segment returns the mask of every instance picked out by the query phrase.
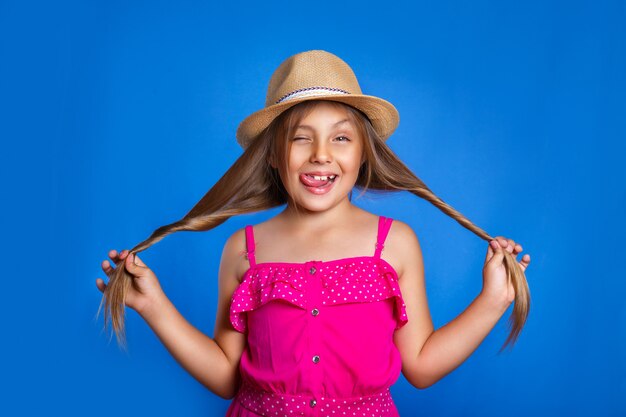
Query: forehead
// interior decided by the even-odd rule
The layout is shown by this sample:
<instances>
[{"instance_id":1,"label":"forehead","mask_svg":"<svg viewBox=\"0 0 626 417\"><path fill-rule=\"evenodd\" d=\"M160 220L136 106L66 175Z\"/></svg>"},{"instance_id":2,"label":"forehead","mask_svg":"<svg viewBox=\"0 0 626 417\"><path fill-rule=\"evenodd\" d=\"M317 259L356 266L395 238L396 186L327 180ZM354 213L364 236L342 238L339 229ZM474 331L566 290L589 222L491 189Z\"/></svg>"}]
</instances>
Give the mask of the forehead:
<instances>
[{"instance_id":1,"label":"forehead","mask_svg":"<svg viewBox=\"0 0 626 417\"><path fill-rule=\"evenodd\" d=\"M355 128L349 113L342 105L324 102L319 102L314 104L308 113L297 123L296 128L304 130L332 129L337 128Z\"/></svg>"}]
</instances>

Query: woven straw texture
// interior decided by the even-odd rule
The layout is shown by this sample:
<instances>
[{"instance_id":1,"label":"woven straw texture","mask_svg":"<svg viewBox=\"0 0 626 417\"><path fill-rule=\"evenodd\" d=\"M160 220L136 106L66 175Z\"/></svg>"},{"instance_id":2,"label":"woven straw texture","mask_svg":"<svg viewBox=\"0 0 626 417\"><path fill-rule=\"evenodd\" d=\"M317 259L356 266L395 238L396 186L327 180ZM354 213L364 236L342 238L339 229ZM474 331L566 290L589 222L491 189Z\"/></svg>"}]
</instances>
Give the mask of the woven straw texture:
<instances>
[{"instance_id":1,"label":"woven straw texture","mask_svg":"<svg viewBox=\"0 0 626 417\"><path fill-rule=\"evenodd\" d=\"M280 114L294 105L307 100L329 100L341 102L353 106L366 114L377 132L383 139L387 139L399 125L399 114L395 107L386 100L373 96L363 94L355 74L351 68L342 60L334 54L321 50L312 50L293 55L282 62L274 72L269 82L264 108L246 117L240 124L236 133L238 143L245 148Z\"/></svg>"}]
</instances>

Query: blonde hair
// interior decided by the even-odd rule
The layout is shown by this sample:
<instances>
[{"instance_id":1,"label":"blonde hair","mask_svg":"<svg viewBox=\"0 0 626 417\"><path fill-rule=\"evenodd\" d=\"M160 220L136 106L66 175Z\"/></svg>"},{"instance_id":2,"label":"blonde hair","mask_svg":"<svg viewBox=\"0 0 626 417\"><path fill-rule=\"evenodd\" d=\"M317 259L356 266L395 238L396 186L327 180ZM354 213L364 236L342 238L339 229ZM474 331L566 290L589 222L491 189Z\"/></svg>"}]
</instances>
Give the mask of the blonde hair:
<instances>
[{"instance_id":1,"label":"blonde hair","mask_svg":"<svg viewBox=\"0 0 626 417\"><path fill-rule=\"evenodd\" d=\"M363 140L365 160L361 167L355 186L364 192L370 190L386 192L397 191L407 191L430 202L461 225L488 242L493 238L437 196L400 160L375 131L367 116L357 109L339 102L320 100L310 100L295 105L281 114L245 149L243 153L219 180L193 207L181 220L159 227L146 239L131 249L129 253L140 253L170 234L180 231L207 231L221 224L232 216L269 209L289 202L289 197L280 179L281 172L285 174L291 137L296 125L321 101L344 108ZM109 282L105 289L98 314L104 302L104 325L106 329L111 322L119 344L125 348L124 310L126 293L132 282L132 277L120 263L109 277ZM510 332L500 352L508 345L513 346L527 319L530 303L530 293L524 273L513 255L504 250L504 262L509 279L515 290L514 308L509 320ZM272 168L270 161L277 167Z\"/></svg>"}]
</instances>

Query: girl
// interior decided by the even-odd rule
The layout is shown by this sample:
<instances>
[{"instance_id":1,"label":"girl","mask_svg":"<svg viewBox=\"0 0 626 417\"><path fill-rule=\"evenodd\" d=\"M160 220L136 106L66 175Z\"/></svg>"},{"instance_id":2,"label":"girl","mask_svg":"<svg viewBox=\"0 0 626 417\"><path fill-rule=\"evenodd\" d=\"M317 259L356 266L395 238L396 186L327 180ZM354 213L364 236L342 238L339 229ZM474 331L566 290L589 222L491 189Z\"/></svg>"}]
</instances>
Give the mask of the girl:
<instances>
[{"instance_id":1,"label":"girl","mask_svg":"<svg viewBox=\"0 0 626 417\"><path fill-rule=\"evenodd\" d=\"M389 149L384 142L397 127L399 116L394 106L382 99L362 94L354 73L344 61L328 52L316 50L296 54L282 63L270 79L265 108L244 119L237 131L237 139L246 151L182 220L160 228L130 251L108 252L115 268L106 260L101 266L110 279L108 286L99 278L95 284L104 294L106 328L109 312L118 339L123 346L123 308L128 305L141 315L180 364L211 391L226 399L234 398L226 416L398 416L389 389L401 372L415 388L427 388L460 365L477 347L515 299L512 330L505 344L515 341L528 315L529 295L524 273L531 260L528 254L515 261L522 247L510 238L492 238L436 196ZM484 266L482 291L466 310L450 323L434 331L427 303L420 243L409 225L364 211L351 202L353 187L363 190L409 191L429 201L489 242ZM284 210L266 222L237 231L226 241L219 270L219 295L213 339L188 324L164 294L155 275L136 254L174 232L184 230L209 230L235 215L286 204Z\"/></svg>"}]
</instances>

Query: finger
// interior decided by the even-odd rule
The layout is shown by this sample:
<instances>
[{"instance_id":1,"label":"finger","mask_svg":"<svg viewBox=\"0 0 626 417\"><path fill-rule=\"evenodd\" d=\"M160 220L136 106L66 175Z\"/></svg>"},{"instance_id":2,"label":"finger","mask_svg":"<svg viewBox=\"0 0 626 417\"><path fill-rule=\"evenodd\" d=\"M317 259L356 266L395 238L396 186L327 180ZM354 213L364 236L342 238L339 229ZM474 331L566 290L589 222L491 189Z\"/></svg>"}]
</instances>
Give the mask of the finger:
<instances>
[{"instance_id":1,"label":"finger","mask_svg":"<svg viewBox=\"0 0 626 417\"><path fill-rule=\"evenodd\" d=\"M494 256L498 253L499 249L500 251L502 250L500 245L499 244L497 239L492 239L489 244L488 255L488 257L486 257L485 264L486 264L492 260Z\"/></svg>"},{"instance_id":2,"label":"finger","mask_svg":"<svg viewBox=\"0 0 626 417\"><path fill-rule=\"evenodd\" d=\"M108 260L104 260L101 264L101 266L103 270L107 275L113 272L113 268L112 268L110 263Z\"/></svg>"},{"instance_id":3,"label":"finger","mask_svg":"<svg viewBox=\"0 0 626 417\"><path fill-rule=\"evenodd\" d=\"M134 262L135 258L136 258L134 254L131 254L125 258L125 266L128 271L132 274L137 276L141 275L146 268L145 267Z\"/></svg>"},{"instance_id":4,"label":"finger","mask_svg":"<svg viewBox=\"0 0 626 417\"><path fill-rule=\"evenodd\" d=\"M135 252L134 256L134 260L135 264L140 265L138 266L146 267L146 265L139 257Z\"/></svg>"},{"instance_id":5,"label":"finger","mask_svg":"<svg viewBox=\"0 0 626 417\"><path fill-rule=\"evenodd\" d=\"M510 253L513 253L515 247L515 243L514 240L510 239L507 239L507 244L506 251Z\"/></svg>"},{"instance_id":6,"label":"finger","mask_svg":"<svg viewBox=\"0 0 626 417\"><path fill-rule=\"evenodd\" d=\"M487 252L485 259L485 263L486 263L491 259L495 252L496 239L489 240Z\"/></svg>"},{"instance_id":7,"label":"finger","mask_svg":"<svg viewBox=\"0 0 626 417\"><path fill-rule=\"evenodd\" d=\"M515 242L511 239L506 238L502 236L500 236L497 238L500 245L503 249L510 253L513 253L515 245Z\"/></svg>"},{"instance_id":8,"label":"finger","mask_svg":"<svg viewBox=\"0 0 626 417\"><path fill-rule=\"evenodd\" d=\"M529 254L525 254L519 263L521 268L522 268L522 272L523 270L524 272L529 265L531 260Z\"/></svg>"},{"instance_id":9,"label":"finger","mask_svg":"<svg viewBox=\"0 0 626 417\"><path fill-rule=\"evenodd\" d=\"M496 238L499 245L503 250L508 250L509 246L509 240L506 238L502 236L499 236Z\"/></svg>"},{"instance_id":10,"label":"finger","mask_svg":"<svg viewBox=\"0 0 626 417\"><path fill-rule=\"evenodd\" d=\"M96 285L98 289L102 292L104 292L106 288L106 285L102 279L98 278L96 280Z\"/></svg>"},{"instance_id":11,"label":"finger","mask_svg":"<svg viewBox=\"0 0 626 417\"><path fill-rule=\"evenodd\" d=\"M495 252L493 256L489 261L489 263L492 263L497 266L503 262L505 248L504 250L500 244L500 240L496 239L495 245L497 245L498 246L494 248Z\"/></svg>"},{"instance_id":12,"label":"finger","mask_svg":"<svg viewBox=\"0 0 626 417\"><path fill-rule=\"evenodd\" d=\"M507 239L503 237L500 239L500 243L501 241L503 247L506 247L509 252L509 253L513 253L515 255L519 254L523 249L523 247L518 243L511 239Z\"/></svg>"},{"instance_id":13,"label":"finger","mask_svg":"<svg viewBox=\"0 0 626 417\"><path fill-rule=\"evenodd\" d=\"M110 250L108 254L112 261L113 261L114 265L117 265L123 257L122 254L125 252L123 251L119 252L119 254L116 250L112 249L114 250Z\"/></svg>"},{"instance_id":14,"label":"finger","mask_svg":"<svg viewBox=\"0 0 626 417\"><path fill-rule=\"evenodd\" d=\"M125 262L126 258L130 255L130 251L126 249L120 251L118 256L116 260L117 260L117 263L124 262ZM136 262L135 262L136 264L138 263Z\"/></svg>"}]
</instances>

